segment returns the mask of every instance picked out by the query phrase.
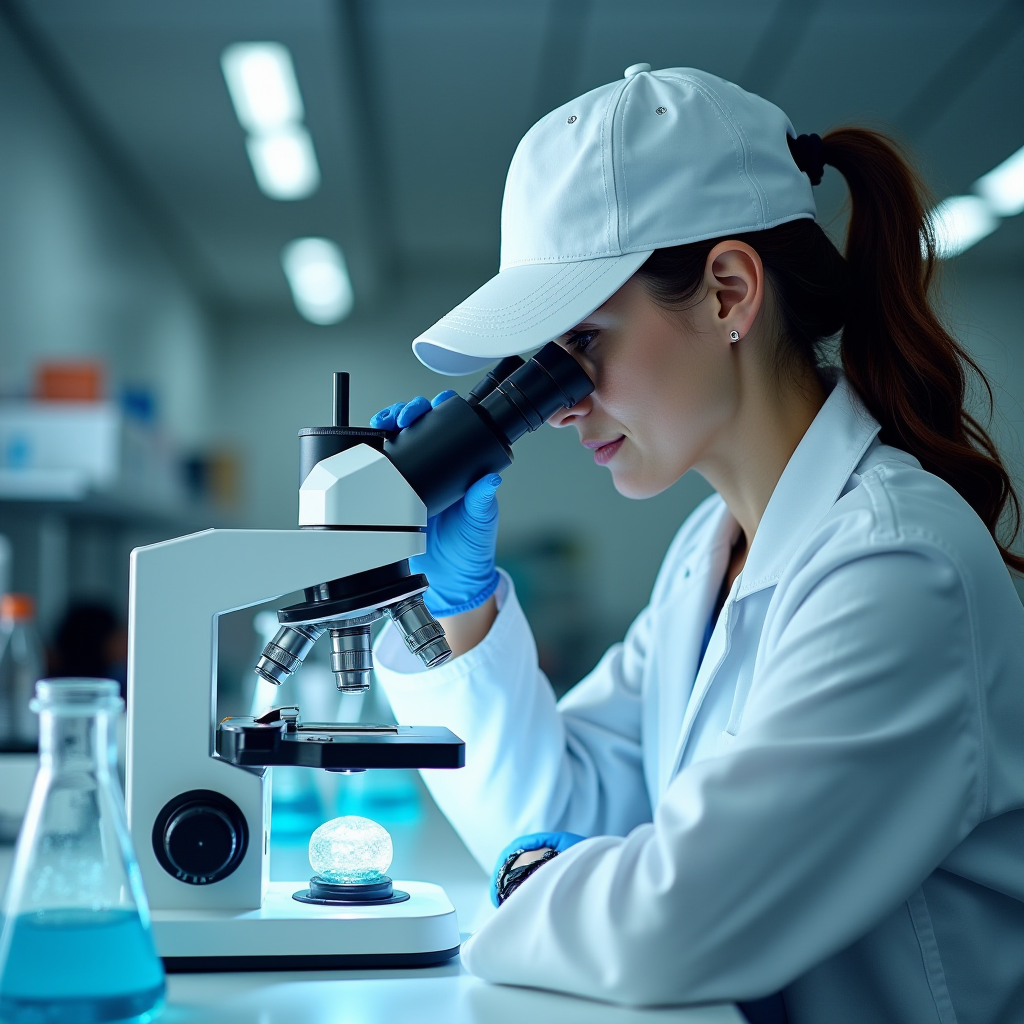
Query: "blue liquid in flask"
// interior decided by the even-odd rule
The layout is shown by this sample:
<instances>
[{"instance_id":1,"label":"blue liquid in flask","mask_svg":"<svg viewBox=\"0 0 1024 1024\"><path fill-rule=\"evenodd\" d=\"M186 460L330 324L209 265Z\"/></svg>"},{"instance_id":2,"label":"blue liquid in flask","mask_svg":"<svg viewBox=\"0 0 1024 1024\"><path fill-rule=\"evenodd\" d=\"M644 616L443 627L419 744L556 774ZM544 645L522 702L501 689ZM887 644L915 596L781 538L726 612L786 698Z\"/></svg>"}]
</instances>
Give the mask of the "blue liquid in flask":
<instances>
[{"instance_id":1,"label":"blue liquid in flask","mask_svg":"<svg viewBox=\"0 0 1024 1024\"><path fill-rule=\"evenodd\" d=\"M163 1006L165 990L164 974L148 930L144 928L137 910L106 910L54 909L22 914L14 919L9 953L0 982L0 1023L5 1024L104 1024L121 1021L143 1024L156 1018Z\"/></svg>"}]
</instances>

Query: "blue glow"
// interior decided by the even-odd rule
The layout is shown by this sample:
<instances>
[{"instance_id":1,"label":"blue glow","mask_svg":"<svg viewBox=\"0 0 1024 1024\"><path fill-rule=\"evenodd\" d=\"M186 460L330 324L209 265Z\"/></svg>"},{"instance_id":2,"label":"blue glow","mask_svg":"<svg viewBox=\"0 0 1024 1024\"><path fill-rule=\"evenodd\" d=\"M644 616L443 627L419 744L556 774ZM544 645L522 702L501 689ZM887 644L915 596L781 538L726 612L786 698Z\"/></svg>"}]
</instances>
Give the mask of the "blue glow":
<instances>
[{"instance_id":1,"label":"blue glow","mask_svg":"<svg viewBox=\"0 0 1024 1024\"><path fill-rule=\"evenodd\" d=\"M328 882L350 884L370 883L380 880L386 873L393 859L393 847L390 835L381 825L367 818L349 815L335 818L318 827L311 837L309 845L309 862L315 873Z\"/></svg>"}]
</instances>

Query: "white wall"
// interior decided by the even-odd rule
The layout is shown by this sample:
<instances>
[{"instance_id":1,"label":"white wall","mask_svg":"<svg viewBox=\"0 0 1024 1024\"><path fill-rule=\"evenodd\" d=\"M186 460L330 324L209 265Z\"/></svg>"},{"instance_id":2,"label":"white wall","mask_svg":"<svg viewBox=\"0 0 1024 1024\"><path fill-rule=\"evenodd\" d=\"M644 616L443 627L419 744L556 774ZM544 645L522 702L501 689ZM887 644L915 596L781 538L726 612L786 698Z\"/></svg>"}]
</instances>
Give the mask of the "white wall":
<instances>
[{"instance_id":1,"label":"white wall","mask_svg":"<svg viewBox=\"0 0 1024 1024\"><path fill-rule=\"evenodd\" d=\"M962 268L953 267L945 282L949 312L948 320L987 376L993 390L994 409L988 427L1013 478L1018 496L1024 505L1024 275L1016 264L1007 266L967 260ZM1024 553L1024 529L1017 537L1015 549ZM1024 578L1014 577L1018 592L1024 601ZM984 416L987 410L979 404L979 413Z\"/></svg>"},{"instance_id":2,"label":"white wall","mask_svg":"<svg viewBox=\"0 0 1024 1024\"><path fill-rule=\"evenodd\" d=\"M985 373L994 390L995 408L990 426L992 435L1014 475L1019 489L1024 493L1024 276L1016 267L1004 268L968 265L958 272L955 267L947 280L950 323Z\"/></svg>"},{"instance_id":3,"label":"white wall","mask_svg":"<svg viewBox=\"0 0 1024 1024\"><path fill-rule=\"evenodd\" d=\"M122 185L100 161L88 140L0 20L0 387L6 394L24 392L30 383L33 365L42 357L65 356L101 357L109 366L113 394L124 384L143 384L155 392L170 434L186 444L201 444L208 436L209 331L201 307L169 263L158 239L125 197Z\"/></svg>"}]
</instances>

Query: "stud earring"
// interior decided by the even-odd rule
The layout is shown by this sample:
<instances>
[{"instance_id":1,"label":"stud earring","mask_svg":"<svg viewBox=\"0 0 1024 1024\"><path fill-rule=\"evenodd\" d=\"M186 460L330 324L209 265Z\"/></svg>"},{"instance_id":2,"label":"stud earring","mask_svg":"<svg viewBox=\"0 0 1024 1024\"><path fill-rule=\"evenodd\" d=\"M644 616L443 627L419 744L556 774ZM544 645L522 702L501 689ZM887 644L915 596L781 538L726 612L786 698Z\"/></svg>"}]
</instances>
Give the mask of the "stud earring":
<instances>
[{"instance_id":1,"label":"stud earring","mask_svg":"<svg viewBox=\"0 0 1024 1024\"><path fill-rule=\"evenodd\" d=\"M732 330L729 335L732 342L736 342L736 341L740 340L740 336L737 330Z\"/></svg>"}]
</instances>

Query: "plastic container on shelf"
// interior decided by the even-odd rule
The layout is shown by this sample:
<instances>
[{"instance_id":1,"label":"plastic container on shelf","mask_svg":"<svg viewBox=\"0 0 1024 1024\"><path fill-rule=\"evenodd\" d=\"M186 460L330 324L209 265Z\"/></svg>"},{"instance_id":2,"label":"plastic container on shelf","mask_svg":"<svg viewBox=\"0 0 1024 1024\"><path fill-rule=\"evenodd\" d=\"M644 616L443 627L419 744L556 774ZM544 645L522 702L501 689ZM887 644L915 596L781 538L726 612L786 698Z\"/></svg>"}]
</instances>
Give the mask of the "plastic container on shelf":
<instances>
[{"instance_id":1,"label":"plastic container on shelf","mask_svg":"<svg viewBox=\"0 0 1024 1024\"><path fill-rule=\"evenodd\" d=\"M123 798L115 769L115 721L124 707L116 681L92 679L40 680L32 706L40 718L40 763L25 821L18 842L3 912L3 929L0 935L0 1020L7 1024L98 1024L115 1021L153 1021L164 1003L165 975L152 939L148 908L127 825Z\"/></svg>"},{"instance_id":2,"label":"plastic container on shelf","mask_svg":"<svg viewBox=\"0 0 1024 1024\"><path fill-rule=\"evenodd\" d=\"M38 737L38 721L30 706L35 685L43 673L43 649L35 626L35 602L28 594L5 593L0 599L0 752L22 752L35 750Z\"/></svg>"}]
</instances>

